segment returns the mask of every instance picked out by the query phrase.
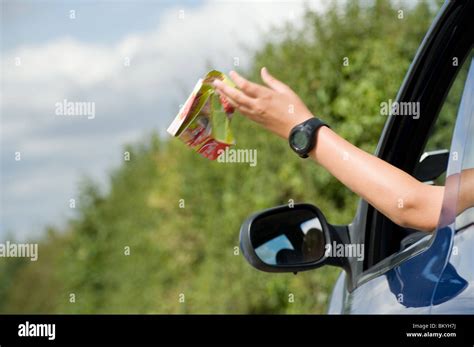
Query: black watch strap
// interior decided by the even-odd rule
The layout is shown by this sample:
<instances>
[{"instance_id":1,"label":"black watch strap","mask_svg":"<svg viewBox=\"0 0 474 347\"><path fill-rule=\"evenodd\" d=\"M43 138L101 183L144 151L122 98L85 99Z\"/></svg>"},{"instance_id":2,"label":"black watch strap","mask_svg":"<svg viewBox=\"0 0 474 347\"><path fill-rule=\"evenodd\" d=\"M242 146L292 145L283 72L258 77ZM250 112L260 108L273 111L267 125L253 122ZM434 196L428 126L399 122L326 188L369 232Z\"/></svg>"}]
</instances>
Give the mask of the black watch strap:
<instances>
[{"instance_id":1,"label":"black watch strap","mask_svg":"<svg viewBox=\"0 0 474 347\"><path fill-rule=\"evenodd\" d=\"M291 130L289 138L289 143L291 148L302 158L307 158L310 151L315 147L317 139L317 133L320 127L325 126L329 126L321 120L315 117L313 117L297 125Z\"/></svg>"}]
</instances>

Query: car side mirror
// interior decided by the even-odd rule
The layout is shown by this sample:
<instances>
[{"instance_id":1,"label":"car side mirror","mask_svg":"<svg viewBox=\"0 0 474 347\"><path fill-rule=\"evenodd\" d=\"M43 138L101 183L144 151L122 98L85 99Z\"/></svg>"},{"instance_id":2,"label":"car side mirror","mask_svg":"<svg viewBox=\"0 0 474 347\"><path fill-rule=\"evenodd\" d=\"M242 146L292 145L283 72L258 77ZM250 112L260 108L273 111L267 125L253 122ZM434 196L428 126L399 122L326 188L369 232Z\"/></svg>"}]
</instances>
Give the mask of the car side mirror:
<instances>
[{"instance_id":1,"label":"car side mirror","mask_svg":"<svg viewBox=\"0 0 474 347\"><path fill-rule=\"evenodd\" d=\"M428 182L432 181L436 179L440 176L446 171L449 159L449 151L446 149L426 152L422 155L418 164L415 169L414 174L415 178L422 182Z\"/></svg>"},{"instance_id":2,"label":"car side mirror","mask_svg":"<svg viewBox=\"0 0 474 347\"><path fill-rule=\"evenodd\" d=\"M327 264L343 266L346 259L327 257L327 245L334 243L343 244L341 236L334 227L328 224L324 216L318 208L309 204L296 204L292 207L285 205L269 209L253 215L242 224L240 235L240 242L243 254L251 265L260 270L270 272L297 272L317 268Z\"/></svg>"}]
</instances>

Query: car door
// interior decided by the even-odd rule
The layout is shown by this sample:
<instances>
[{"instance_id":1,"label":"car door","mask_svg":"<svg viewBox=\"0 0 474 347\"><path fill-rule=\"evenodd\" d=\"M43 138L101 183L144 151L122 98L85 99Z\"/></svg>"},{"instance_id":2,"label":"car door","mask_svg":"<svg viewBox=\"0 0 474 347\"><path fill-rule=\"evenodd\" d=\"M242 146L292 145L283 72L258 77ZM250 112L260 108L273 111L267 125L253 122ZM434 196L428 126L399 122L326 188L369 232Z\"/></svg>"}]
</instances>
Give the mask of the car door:
<instances>
[{"instance_id":1,"label":"car door","mask_svg":"<svg viewBox=\"0 0 474 347\"><path fill-rule=\"evenodd\" d=\"M438 283L433 298L431 313L474 313L474 207L471 200L466 209L457 215L448 216L453 209L445 209L446 217L450 222L450 231L452 239L452 246L447 264L444 268L440 283ZM450 174L445 188L451 190L446 193L445 203L447 207L456 203L458 211L463 203L461 194L469 194L472 201L474 181L474 58L471 65L462 100L453 143L449 166ZM436 300L440 301L439 305Z\"/></svg>"},{"instance_id":2,"label":"car door","mask_svg":"<svg viewBox=\"0 0 474 347\"><path fill-rule=\"evenodd\" d=\"M351 242L364 243L366 247L365 261L361 264L355 264L351 274L342 274L336 284L328 313L429 313L432 307L440 304L441 290L447 285L452 284L459 278L455 276L448 281L442 276L446 271L452 275L452 268L446 265L450 259L455 232L452 225L441 225L434 233L427 235L397 226L365 202L361 201L355 218L349 229ZM448 113L443 111L449 103L449 96L459 85L463 87L472 55L473 36L473 24L469 18L473 16L473 3L462 1L448 1L428 32L413 62L397 97L397 102L410 101L419 102L422 115L418 120L393 116L388 119L377 150L379 157L415 176L425 149L431 144L442 144L442 148L428 148L441 150L448 149L453 132L447 129L447 124L453 124L457 113L448 107ZM439 141L437 132L449 133L449 141ZM458 138L463 124L457 127L454 139ZM450 155L456 152L454 140ZM459 114L457 125L462 122ZM459 285L463 286L464 282L460 280ZM464 263L459 256L458 262ZM465 103L471 98L465 97ZM459 107L460 101L454 106Z\"/></svg>"},{"instance_id":3,"label":"car door","mask_svg":"<svg viewBox=\"0 0 474 347\"><path fill-rule=\"evenodd\" d=\"M426 234L402 251L391 256L388 260L373 267L359 278L359 282L366 282L345 297L343 312L348 313L474 313L474 278L472 269L474 264L473 248L474 242L474 206L468 208L457 216L458 198L462 192L466 193L470 189L474 175L465 176L466 170L474 170L474 63L470 60L470 67L459 109L452 141L445 183L445 192L439 225L433 236Z\"/></svg>"}]
</instances>

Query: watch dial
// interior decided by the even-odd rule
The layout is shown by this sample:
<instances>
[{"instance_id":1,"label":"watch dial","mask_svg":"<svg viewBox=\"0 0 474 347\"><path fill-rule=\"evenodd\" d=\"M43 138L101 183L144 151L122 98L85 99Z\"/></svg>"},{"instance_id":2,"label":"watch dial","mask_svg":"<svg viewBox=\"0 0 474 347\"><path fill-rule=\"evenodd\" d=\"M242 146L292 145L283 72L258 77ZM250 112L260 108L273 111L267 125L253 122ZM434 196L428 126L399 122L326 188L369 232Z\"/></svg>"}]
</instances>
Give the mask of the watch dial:
<instances>
[{"instance_id":1,"label":"watch dial","mask_svg":"<svg viewBox=\"0 0 474 347\"><path fill-rule=\"evenodd\" d=\"M299 131L295 133L292 139L292 142L295 148L296 147L298 149L303 149L307 147L308 141L307 134L301 131Z\"/></svg>"}]
</instances>

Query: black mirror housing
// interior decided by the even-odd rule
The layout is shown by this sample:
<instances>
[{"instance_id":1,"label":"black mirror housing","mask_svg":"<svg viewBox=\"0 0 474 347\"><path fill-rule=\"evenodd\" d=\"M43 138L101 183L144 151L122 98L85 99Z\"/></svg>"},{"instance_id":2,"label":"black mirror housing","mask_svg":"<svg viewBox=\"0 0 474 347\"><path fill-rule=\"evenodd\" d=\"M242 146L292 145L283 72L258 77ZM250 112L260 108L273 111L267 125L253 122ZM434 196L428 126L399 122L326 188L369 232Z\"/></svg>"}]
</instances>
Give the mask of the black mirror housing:
<instances>
[{"instance_id":1,"label":"black mirror housing","mask_svg":"<svg viewBox=\"0 0 474 347\"><path fill-rule=\"evenodd\" d=\"M318 268L324 265L332 265L346 267L348 259L328 257L326 253L326 245L335 243L339 244L348 242L348 235L328 224L322 212L316 207L310 204L301 203L293 206L284 205L268 209L252 215L242 224L240 232L240 244L244 257L253 267L266 272L298 272Z\"/></svg>"}]
</instances>

